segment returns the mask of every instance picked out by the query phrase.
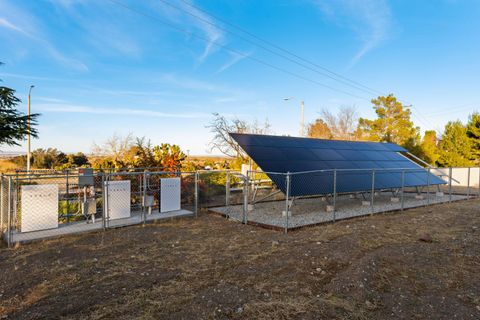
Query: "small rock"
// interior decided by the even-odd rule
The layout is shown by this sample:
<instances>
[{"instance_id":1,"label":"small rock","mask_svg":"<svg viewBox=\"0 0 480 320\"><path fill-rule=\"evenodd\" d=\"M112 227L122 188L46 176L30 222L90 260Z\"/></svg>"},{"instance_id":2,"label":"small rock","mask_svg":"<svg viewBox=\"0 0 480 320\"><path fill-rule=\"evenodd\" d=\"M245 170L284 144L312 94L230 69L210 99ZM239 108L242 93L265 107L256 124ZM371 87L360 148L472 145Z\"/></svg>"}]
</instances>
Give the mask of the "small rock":
<instances>
[{"instance_id":1,"label":"small rock","mask_svg":"<svg viewBox=\"0 0 480 320\"><path fill-rule=\"evenodd\" d=\"M279 241L274 241L276 240L272 241L272 246L276 246L279 245Z\"/></svg>"},{"instance_id":2,"label":"small rock","mask_svg":"<svg viewBox=\"0 0 480 320\"><path fill-rule=\"evenodd\" d=\"M372 310L375 309L375 305L371 302L368 300L367 301L366 299L365 304L367 308L368 309Z\"/></svg>"},{"instance_id":3,"label":"small rock","mask_svg":"<svg viewBox=\"0 0 480 320\"><path fill-rule=\"evenodd\" d=\"M422 242L426 242L429 243L433 242L433 239L431 235L429 234L425 234L421 236L418 240Z\"/></svg>"}]
</instances>

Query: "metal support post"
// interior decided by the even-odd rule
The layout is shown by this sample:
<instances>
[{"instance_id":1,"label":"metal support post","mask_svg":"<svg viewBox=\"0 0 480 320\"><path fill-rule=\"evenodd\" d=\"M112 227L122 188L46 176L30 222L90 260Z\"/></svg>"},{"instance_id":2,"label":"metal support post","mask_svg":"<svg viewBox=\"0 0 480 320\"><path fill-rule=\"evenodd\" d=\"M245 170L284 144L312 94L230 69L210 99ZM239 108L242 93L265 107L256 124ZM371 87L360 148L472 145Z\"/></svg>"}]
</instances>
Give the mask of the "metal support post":
<instances>
[{"instance_id":1,"label":"metal support post","mask_svg":"<svg viewBox=\"0 0 480 320\"><path fill-rule=\"evenodd\" d=\"M401 179L401 211L405 210L404 209L404 201L405 185L405 170L402 170Z\"/></svg>"},{"instance_id":2,"label":"metal support post","mask_svg":"<svg viewBox=\"0 0 480 320\"><path fill-rule=\"evenodd\" d=\"M12 195L12 177L9 177L8 186L8 194L7 199L8 203L7 212L7 244L9 248L11 245L11 231L12 216L11 218L12 212L12 200L13 202Z\"/></svg>"},{"instance_id":3,"label":"metal support post","mask_svg":"<svg viewBox=\"0 0 480 320\"><path fill-rule=\"evenodd\" d=\"M478 169L479 174L478 187L478 197L480 197L480 166Z\"/></svg>"},{"instance_id":4,"label":"metal support post","mask_svg":"<svg viewBox=\"0 0 480 320\"><path fill-rule=\"evenodd\" d=\"M244 179L244 185L243 198L244 196L243 203L243 223L246 224L247 224L248 216L249 188L249 175L247 171L247 174Z\"/></svg>"},{"instance_id":5,"label":"metal support post","mask_svg":"<svg viewBox=\"0 0 480 320\"><path fill-rule=\"evenodd\" d=\"M142 206L143 222L145 225L146 221L146 205L147 187L147 171L144 171L143 174L143 183L142 198L143 196Z\"/></svg>"},{"instance_id":6,"label":"metal support post","mask_svg":"<svg viewBox=\"0 0 480 320\"><path fill-rule=\"evenodd\" d=\"M448 186L449 192L449 201L451 204L452 200L452 167L450 167L449 170L449 182Z\"/></svg>"},{"instance_id":7,"label":"metal support post","mask_svg":"<svg viewBox=\"0 0 480 320\"><path fill-rule=\"evenodd\" d=\"M375 187L375 170L372 170L372 176L371 193L371 215L373 215L374 211L374 205Z\"/></svg>"},{"instance_id":8,"label":"metal support post","mask_svg":"<svg viewBox=\"0 0 480 320\"><path fill-rule=\"evenodd\" d=\"M109 185L110 175L107 175L105 178L105 185L104 189L105 195L104 202L105 200L105 214L106 224L106 228L108 228L110 227L109 210Z\"/></svg>"},{"instance_id":9,"label":"metal support post","mask_svg":"<svg viewBox=\"0 0 480 320\"><path fill-rule=\"evenodd\" d=\"M471 169L472 168L468 167L468 171L467 184L467 199L470 199L470 177Z\"/></svg>"},{"instance_id":10,"label":"metal support post","mask_svg":"<svg viewBox=\"0 0 480 320\"><path fill-rule=\"evenodd\" d=\"M225 197L226 195L225 205L228 207L230 204L230 191L231 185L230 176L230 172L227 171L226 174L226 192Z\"/></svg>"},{"instance_id":11,"label":"metal support post","mask_svg":"<svg viewBox=\"0 0 480 320\"><path fill-rule=\"evenodd\" d=\"M3 238L4 230L4 219L5 221L4 214L4 206L3 197L4 191L3 193L4 187L4 181L3 174L0 174L0 233Z\"/></svg>"},{"instance_id":12,"label":"metal support post","mask_svg":"<svg viewBox=\"0 0 480 320\"><path fill-rule=\"evenodd\" d=\"M333 175L333 212L333 222L335 222L336 218L336 207L337 189L337 170L334 170Z\"/></svg>"},{"instance_id":13,"label":"metal support post","mask_svg":"<svg viewBox=\"0 0 480 320\"><path fill-rule=\"evenodd\" d=\"M287 172L286 177L286 197L285 218L286 216L285 223L285 233L289 232L288 231L289 217L290 205L289 201L290 195L291 181L291 177L290 172Z\"/></svg>"},{"instance_id":14,"label":"metal support post","mask_svg":"<svg viewBox=\"0 0 480 320\"><path fill-rule=\"evenodd\" d=\"M194 177L194 203L195 217L198 217L198 212L199 194L199 190L198 186L199 182L199 175L198 171L196 171Z\"/></svg>"},{"instance_id":15,"label":"metal support post","mask_svg":"<svg viewBox=\"0 0 480 320\"><path fill-rule=\"evenodd\" d=\"M430 185L430 169L431 171L430 166L427 171L427 193L426 198L427 196L426 203L427 201L427 206L429 206L430 202L430 193L429 189Z\"/></svg>"}]
</instances>

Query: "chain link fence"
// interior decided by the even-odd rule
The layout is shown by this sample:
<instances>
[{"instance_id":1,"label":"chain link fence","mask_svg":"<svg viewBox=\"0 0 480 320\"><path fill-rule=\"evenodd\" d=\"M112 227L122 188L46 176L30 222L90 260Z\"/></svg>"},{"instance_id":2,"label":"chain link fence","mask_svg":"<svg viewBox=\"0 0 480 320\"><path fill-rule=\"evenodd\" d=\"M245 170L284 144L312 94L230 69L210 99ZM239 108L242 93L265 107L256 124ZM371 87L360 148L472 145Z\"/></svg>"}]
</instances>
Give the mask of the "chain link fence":
<instances>
[{"instance_id":1,"label":"chain link fence","mask_svg":"<svg viewBox=\"0 0 480 320\"><path fill-rule=\"evenodd\" d=\"M480 197L480 168L421 168L417 169L343 169L288 173L250 171L245 175L235 171L207 171L183 172L175 170L162 171L146 170L115 171L109 170L54 172L15 173L0 176L0 230L4 239L10 244L16 242L144 223L173 217L196 216L200 210L207 210L237 221L285 230L372 214L402 210L409 208ZM431 185L429 172L445 180L445 185ZM387 179L391 182L388 186L381 183Z\"/></svg>"},{"instance_id":2,"label":"chain link fence","mask_svg":"<svg viewBox=\"0 0 480 320\"><path fill-rule=\"evenodd\" d=\"M105 171L88 171L75 173L69 172L64 174L56 173L41 174L37 172L30 175L24 174L0 175L0 231L8 244L70 234L145 223L162 219L196 215L198 211L198 174L194 172L166 171L142 171L115 172L109 170Z\"/></svg>"},{"instance_id":3,"label":"chain link fence","mask_svg":"<svg viewBox=\"0 0 480 320\"><path fill-rule=\"evenodd\" d=\"M243 191L244 203L236 205L231 204L221 207L215 207L211 209L233 219L246 223L265 226L286 231L295 228L380 213L400 211L410 208L467 199L480 196L480 168L416 168L396 169L386 168L384 169L350 169L322 170L292 173L284 173L249 171L245 179ZM436 175L445 181L444 185L432 184L432 175Z\"/></svg>"}]
</instances>

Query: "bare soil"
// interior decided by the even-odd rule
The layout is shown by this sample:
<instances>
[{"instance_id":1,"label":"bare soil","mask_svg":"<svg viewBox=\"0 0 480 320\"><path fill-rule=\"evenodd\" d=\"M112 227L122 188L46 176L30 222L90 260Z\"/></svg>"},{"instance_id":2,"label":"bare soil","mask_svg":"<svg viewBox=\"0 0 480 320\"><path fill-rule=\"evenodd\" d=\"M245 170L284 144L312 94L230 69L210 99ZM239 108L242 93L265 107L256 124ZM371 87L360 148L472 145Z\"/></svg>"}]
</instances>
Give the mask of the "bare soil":
<instances>
[{"instance_id":1,"label":"bare soil","mask_svg":"<svg viewBox=\"0 0 480 320\"><path fill-rule=\"evenodd\" d=\"M378 215L312 227L285 233L228 221L215 215L203 214L196 219L190 218L67 237L0 249L0 318L13 319L133 319L450 319L480 319L480 199L413 209L400 213Z\"/></svg>"}]
</instances>

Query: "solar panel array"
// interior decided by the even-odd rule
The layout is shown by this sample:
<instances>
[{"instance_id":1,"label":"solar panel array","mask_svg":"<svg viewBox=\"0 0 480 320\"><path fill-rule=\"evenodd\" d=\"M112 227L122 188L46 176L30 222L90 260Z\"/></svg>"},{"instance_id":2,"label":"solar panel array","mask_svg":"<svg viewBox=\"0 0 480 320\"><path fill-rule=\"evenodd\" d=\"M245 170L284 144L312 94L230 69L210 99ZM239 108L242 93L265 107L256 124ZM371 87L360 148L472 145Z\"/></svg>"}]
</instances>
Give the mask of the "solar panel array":
<instances>
[{"instance_id":1,"label":"solar panel array","mask_svg":"<svg viewBox=\"0 0 480 320\"><path fill-rule=\"evenodd\" d=\"M368 191L372 189L372 169L376 169L374 180L375 190L381 189L400 188L402 184L402 171L405 171L403 177L405 187L445 184L445 182L399 153L408 151L395 144L387 143L343 141L277 136L229 133L232 137L272 180L282 192L286 193L285 175L273 173L293 173L317 170L317 172L299 173L291 176L291 186L290 195L295 196L325 194L333 194L334 186L333 171L318 172L318 170L329 170L338 169L336 180L336 189L338 193Z\"/></svg>"}]
</instances>

